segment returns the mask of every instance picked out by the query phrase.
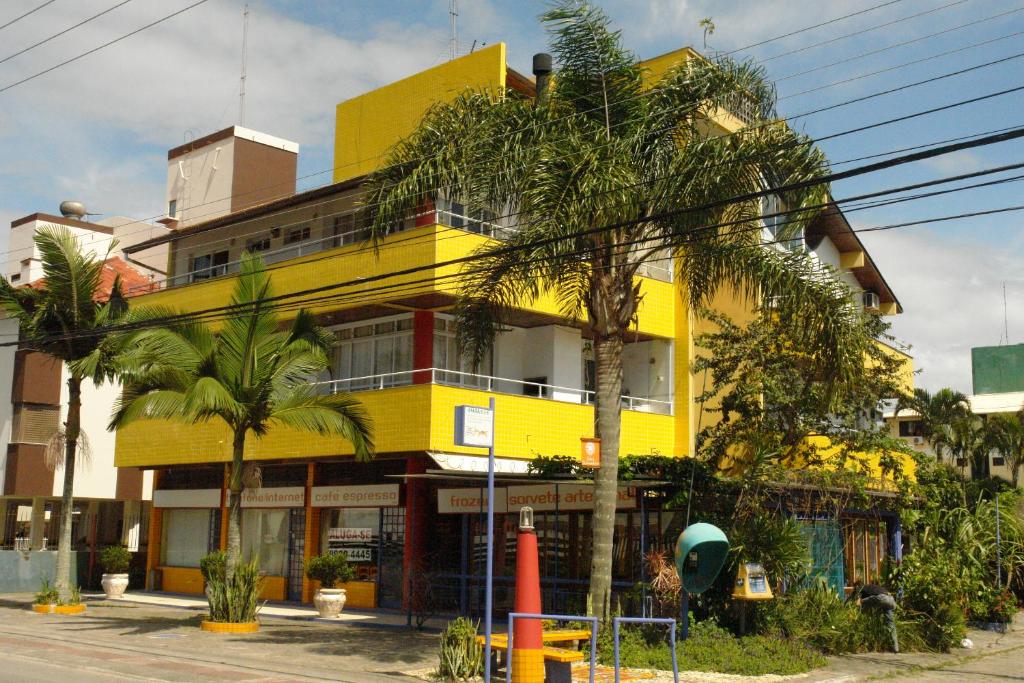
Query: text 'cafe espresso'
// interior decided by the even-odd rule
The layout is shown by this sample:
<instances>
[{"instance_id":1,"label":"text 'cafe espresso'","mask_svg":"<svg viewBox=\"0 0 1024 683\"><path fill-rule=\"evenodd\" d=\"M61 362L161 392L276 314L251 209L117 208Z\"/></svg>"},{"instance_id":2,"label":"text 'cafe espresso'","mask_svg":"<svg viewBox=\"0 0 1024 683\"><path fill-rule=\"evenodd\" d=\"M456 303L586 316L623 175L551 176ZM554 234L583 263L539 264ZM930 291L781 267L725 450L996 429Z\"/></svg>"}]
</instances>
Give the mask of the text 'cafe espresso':
<instances>
[{"instance_id":1,"label":"text 'cafe espresso'","mask_svg":"<svg viewBox=\"0 0 1024 683\"><path fill-rule=\"evenodd\" d=\"M249 489L242 494L242 559L257 559L264 578L263 599L309 602L311 588L303 573L306 559L322 552L343 553L356 568L356 579L349 587L349 604L354 607L399 606L401 599L401 577L405 528L399 483L355 486L316 486L308 488L301 486ZM203 587L199 566L202 556L226 546L227 496L223 489L155 490L153 525L159 529L160 544L149 552L153 588L167 592L201 594Z\"/></svg>"}]
</instances>

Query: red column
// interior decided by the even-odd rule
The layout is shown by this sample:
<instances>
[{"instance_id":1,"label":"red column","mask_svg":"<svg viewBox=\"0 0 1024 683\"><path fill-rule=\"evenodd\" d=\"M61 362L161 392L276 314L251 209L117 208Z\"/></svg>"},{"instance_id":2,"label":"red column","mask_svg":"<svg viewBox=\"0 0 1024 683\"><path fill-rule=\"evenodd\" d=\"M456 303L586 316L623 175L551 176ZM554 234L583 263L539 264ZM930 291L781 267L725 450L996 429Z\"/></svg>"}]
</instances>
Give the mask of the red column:
<instances>
[{"instance_id":1,"label":"red column","mask_svg":"<svg viewBox=\"0 0 1024 683\"><path fill-rule=\"evenodd\" d=\"M437 223L435 208L433 200L427 199L417 207L417 212L415 224L416 227L431 225Z\"/></svg>"},{"instance_id":2,"label":"red column","mask_svg":"<svg viewBox=\"0 0 1024 683\"><path fill-rule=\"evenodd\" d=\"M416 311L414 315L413 328L413 370L427 370L433 366L433 335L434 315L433 311ZM414 384L423 384L431 382L431 372L414 372L413 377Z\"/></svg>"},{"instance_id":3,"label":"red column","mask_svg":"<svg viewBox=\"0 0 1024 683\"><path fill-rule=\"evenodd\" d=\"M534 528L520 526L517 537L515 592L514 611L518 613L530 613L537 614L542 613L539 571L538 543ZM512 680L516 683L542 683L544 679L544 669L542 625L539 619L516 619L514 625L512 660Z\"/></svg>"},{"instance_id":4,"label":"red column","mask_svg":"<svg viewBox=\"0 0 1024 683\"><path fill-rule=\"evenodd\" d=\"M426 483L421 479L408 479L405 485L406 499L406 507L403 567L403 608L408 610L411 604L415 609L417 594L415 584L417 573L422 567L422 558L425 551L425 535L427 522L428 506ZM407 457L407 474L423 474L426 470L426 463L424 457L411 456Z\"/></svg>"}]
</instances>

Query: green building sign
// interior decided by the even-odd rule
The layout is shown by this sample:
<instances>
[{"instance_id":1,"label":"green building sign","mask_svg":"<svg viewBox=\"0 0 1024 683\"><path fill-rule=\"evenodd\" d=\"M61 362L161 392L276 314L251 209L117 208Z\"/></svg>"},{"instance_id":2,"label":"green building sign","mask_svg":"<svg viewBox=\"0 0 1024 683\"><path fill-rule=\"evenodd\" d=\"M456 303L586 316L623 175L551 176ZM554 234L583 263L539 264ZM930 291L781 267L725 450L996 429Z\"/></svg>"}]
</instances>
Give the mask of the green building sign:
<instances>
[{"instance_id":1,"label":"green building sign","mask_svg":"<svg viewBox=\"0 0 1024 683\"><path fill-rule=\"evenodd\" d=\"M972 377L974 394L1018 392L1024 391L1024 344L972 348Z\"/></svg>"}]
</instances>

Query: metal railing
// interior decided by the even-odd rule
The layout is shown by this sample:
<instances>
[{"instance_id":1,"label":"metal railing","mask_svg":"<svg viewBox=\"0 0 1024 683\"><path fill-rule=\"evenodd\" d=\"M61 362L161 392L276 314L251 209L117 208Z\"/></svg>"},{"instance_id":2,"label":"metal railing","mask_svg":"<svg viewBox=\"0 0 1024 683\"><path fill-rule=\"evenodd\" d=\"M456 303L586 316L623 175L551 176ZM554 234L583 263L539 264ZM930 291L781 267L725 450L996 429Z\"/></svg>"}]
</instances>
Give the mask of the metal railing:
<instances>
[{"instance_id":1,"label":"metal railing","mask_svg":"<svg viewBox=\"0 0 1024 683\"><path fill-rule=\"evenodd\" d=\"M438 368L420 369L324 381L315 383L325 393L351 392L380 390L419 383L427 383L467 388L491 392L588 405L594 404L594 392L582 389ZM626 410L667 415L673 415L673 401L625 395L621 397L621 407Z\"/></svg>"}]
</instances>

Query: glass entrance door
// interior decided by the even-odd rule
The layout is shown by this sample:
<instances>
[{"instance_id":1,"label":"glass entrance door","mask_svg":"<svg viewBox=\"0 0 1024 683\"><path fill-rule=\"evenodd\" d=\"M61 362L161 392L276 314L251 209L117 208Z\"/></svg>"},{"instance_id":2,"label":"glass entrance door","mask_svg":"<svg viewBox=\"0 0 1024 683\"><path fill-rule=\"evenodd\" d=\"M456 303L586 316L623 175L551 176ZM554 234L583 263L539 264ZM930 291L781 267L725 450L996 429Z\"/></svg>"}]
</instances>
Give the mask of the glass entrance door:
<instances>
[{"instance_id":1,"label":"glass entrance door","mask_svg":"<svg viewBox=\"0 0 1024 683\"><path fill-rule=\"evenodd\" d=\"M405 509L401 507L380 507L380 527L378 560L377 587L378 603L380 607L399 609L402 605L405 522Z\"/></svg>"}]
</instances>

